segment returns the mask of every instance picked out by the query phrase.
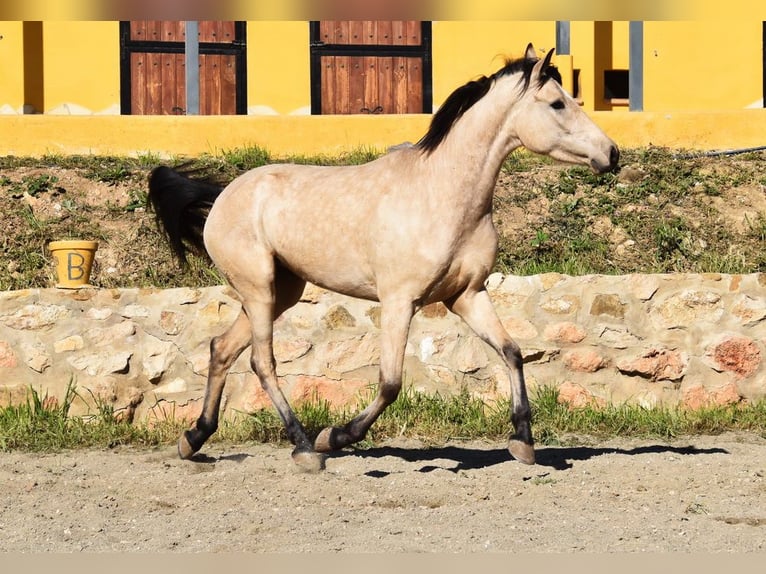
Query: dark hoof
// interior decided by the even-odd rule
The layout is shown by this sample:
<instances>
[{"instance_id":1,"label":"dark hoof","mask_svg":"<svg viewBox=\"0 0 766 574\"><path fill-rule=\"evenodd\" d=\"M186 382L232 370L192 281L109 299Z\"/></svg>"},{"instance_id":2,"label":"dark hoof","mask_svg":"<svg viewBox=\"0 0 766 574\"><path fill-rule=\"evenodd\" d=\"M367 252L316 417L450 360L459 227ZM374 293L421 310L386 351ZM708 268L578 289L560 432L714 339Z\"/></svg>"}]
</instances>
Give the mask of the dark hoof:
<instances>
[{"instance_id":1,"label":"dark hoof","mask_svg":"<svg viewBox=\"0 0 766 574\"><path fill-rule=\"evenodd\" d=\"M524 464L532 465L535 464L535 453L533 445L525 443L517 439L510 439L508 445L508 449L511 455L518 461Z\"/></svg>"},{"instance_id":2,"label":"dark hoof","mask_svg":"<svg viewBox=\"0 0 766 574\"><path fill-rule=\"evenodd\" d=\"M335 450L333 435L336 430L332 427L327 427L322 430L316 438L314 442L314 448L316 452L323 453L327 453Z\"/></svg>"},{"instance_id":3,"label":"dark hoof","mask_svg":"<svg viewBox=\"0 0 766 574\"><path fill-rule=\"evenodd\" d=\"M296 448L292 454L293 461L300 470L310 473L316 473L325 470L325 456L312 450L301 449L300 450Z\"/></svg>"},{"instance_id":4,"label":"dark hoof","mask_svg":"<svg viewBox=\"0 0 766 574\"><path fill-rule=\"evenodd\" d=\"M193 447L190 442L189 437L189 431L185 431L179 439L178 444L178 453L180 458L184 460L189 460L196 453L198 449Z\"/></svg>"}]
</instances>

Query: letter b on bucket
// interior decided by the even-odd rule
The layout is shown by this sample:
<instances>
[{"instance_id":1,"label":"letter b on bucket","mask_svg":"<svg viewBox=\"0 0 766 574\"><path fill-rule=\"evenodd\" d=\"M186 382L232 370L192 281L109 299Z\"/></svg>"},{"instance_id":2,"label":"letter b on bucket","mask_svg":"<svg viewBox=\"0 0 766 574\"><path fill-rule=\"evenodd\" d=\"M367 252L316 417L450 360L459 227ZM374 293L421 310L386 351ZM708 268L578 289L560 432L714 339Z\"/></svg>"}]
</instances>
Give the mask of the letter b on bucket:
<instances>
[{"instance_id":1,"label":"letter b on bucket","mask_svg":"<svg viewBox=\"0 0 766 574\"><path fill-rule=\"evenodd\" d=\"M55 287L64 288L74 288L88 286L95 252L98 246L98 242L90 241L71 240L73 241L53 241L48 246L55 261L58 281Z\"/></svg>"}]
</instances>

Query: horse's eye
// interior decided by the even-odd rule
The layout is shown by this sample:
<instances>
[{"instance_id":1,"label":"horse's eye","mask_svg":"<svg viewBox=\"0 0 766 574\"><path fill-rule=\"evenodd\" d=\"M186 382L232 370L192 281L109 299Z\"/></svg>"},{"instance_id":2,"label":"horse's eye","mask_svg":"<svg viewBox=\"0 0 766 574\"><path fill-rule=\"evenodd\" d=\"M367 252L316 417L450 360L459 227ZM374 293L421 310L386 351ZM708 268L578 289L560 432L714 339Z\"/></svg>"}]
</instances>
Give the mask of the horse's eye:
<instances>
[{"instance_id":1,"label":"horse's eye","mask_svg":"<svg viewBox=\"0 0 766 574\"><path fill-rule=\"evenodd\" d=\"M549 105L555 110L560 110L564 109L565 105L564 101L562 100L557 100L553 102Z\"/></svg>"}]
</instances>

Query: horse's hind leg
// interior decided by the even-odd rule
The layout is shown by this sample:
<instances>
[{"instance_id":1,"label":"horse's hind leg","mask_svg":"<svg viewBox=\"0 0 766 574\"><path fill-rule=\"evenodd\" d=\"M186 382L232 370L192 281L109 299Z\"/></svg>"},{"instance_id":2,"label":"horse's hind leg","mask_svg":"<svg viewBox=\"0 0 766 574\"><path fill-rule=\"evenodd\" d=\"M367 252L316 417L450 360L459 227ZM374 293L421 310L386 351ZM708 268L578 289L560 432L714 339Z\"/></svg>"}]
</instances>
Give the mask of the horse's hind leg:
<instances>
[{"instance_id":1,"label":"horse's hind leg","mask_svg":"<svg viewBox=\"0 0 766 574\"><path fill-rule=\"evenodd\" d=\"M402 373L405 349L411 319L415 308L410 300L399 304L383 303L381 309L380 377L378 394L374 400L360 413L343 427L329 427L322 430L315 440L314 446L317 451L324 452L339 449L361 440L386 407L396 399L400 391L402 383Z\"/></svg>"},{"instance_id":2,"label":"horse's hind leg","mask_svg":"<svg viewBox=\"0 0 766 574\"><path fill-rule=\"evenodd\" d=\"M225 333L212 339L210 346L211 354L205 395L202 412L196 422L195 427L184 432L178 443L178 454L183 459L189 459L198 451L209 437L217 430L218 424L220 404L227 373L234 362L244 350L250 345L251 333L249 322L245 312L241 311L236 320Z\"/></svg>"},{"instance_id":3,"label":"horse's hind leg","mask_svg":"<svg viewBox=\"0 0 766 574\"><path fill-rule=\"evenodd\" d=\"M534 464L535 458L531 428L531 413L524 380L522 355L518 346L508 334L498 317L486 290L482 289L478 291L468 290L451 300L445 302L449 309L459 315L479 336L499 353L509 368L513 403L511 418L515 431L509 439L508 448L515 459L526 464Z\"/></svg>"},{"instance_id":4,"label":"horse's hind leg","mask_svg":"<svg viewBox=\"0 0 766 574\"><path fill-rule=\"evenodd\" d=\"M324 457L315 452L313 445L306 436L306 432L279 388L273 351L273 322L282 312L296 303L299 299L305 285L304 281L278 265L274 270L274 281L270 283L265 281L256 285L252 284L245 289L237 288L243 299L243 304L250 319L252 346L251 365L283 422L288 438L295 447L292 454L293 460L300 468L312 472L324 469Z\"/></svg>"}]
</instances>

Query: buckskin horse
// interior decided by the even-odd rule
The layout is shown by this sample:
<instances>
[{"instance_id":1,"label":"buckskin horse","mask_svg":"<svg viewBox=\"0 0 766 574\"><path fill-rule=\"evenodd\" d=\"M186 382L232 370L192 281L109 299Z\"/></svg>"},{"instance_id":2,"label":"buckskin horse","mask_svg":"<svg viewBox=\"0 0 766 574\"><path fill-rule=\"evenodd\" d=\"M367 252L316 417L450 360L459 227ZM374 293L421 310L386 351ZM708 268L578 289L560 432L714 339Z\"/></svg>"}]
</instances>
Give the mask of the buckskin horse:
<instances>
[{"instance_id":1,"label":"buckskin horse","mask_svg":"<svg viewBox=\"0 0 766 574\"><path fill-rule=\"evenodd\" d=\"M518 462L535 464L531 419L520 348L501 325L484 284L496 259L498 241L492 218L493 193L502 162L518 146L565 162L589 166L596 174L615 169L619 159L618 147L593 122L561 86L561 76L551 62L552 50L541 60L530 43L521 59L509 60L493 75L473 80L455 90L433 116L428 131L415 145L398 146L373 161L358 166L265 165L242 174L224 187L164 165L153 169L149 179L149 202L177 257L185 263L187 251L207 254L239 296L243 308L228 330L211 340L209 371L201 416L178 440L178 454L185 459L191 458L217 429L222 394L228 369L243 351L251 346L251 366L279 414L294 448L292 458L301 469L313 471L324 469L326 453L358 442L401 390L405 346L413 313L429 303L442 302L501 356L510 373L512 401L509 452ZM274 320L300 300L306 282L350 296L381 303L379 384L376 398L343 427L324 428L312 442L278 386L272 342Z\"/></svg>"}]
</instances>

